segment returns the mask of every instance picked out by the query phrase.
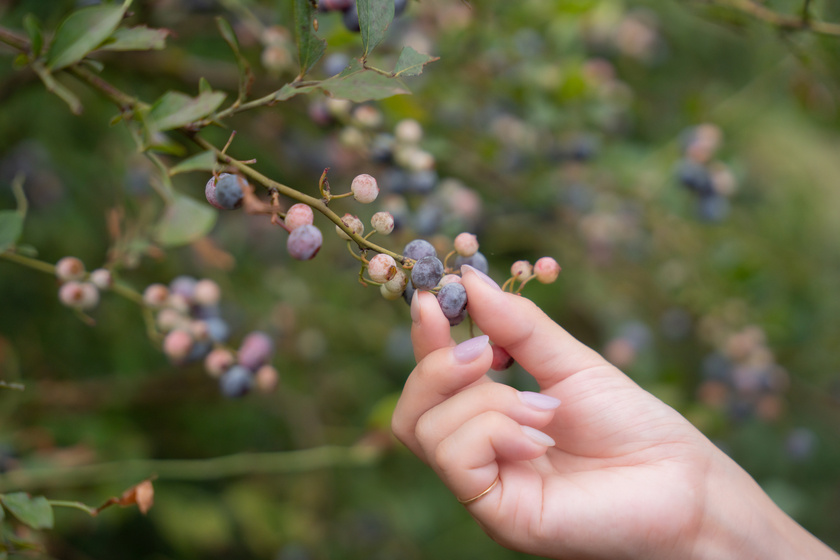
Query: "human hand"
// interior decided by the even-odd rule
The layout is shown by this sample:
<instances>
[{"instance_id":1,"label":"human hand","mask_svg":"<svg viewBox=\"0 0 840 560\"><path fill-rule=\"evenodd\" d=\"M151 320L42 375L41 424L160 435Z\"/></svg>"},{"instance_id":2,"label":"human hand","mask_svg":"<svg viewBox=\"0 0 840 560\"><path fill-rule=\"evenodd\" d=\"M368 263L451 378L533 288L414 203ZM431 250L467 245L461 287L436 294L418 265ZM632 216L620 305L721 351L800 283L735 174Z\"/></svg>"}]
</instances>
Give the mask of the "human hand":
<instances>
[{"instance_id":1,"label":"human hand","mask_svg":"<svg viewBox=\"0 0 840 560\"><path fill-rule=\"evenodd\" d=\"M468 292L468 310L474 322L486 334L456 346L449 333L449 325L430 293L418 291L412 304L412 339L418 364L408 379L392 420L395 435L432 468L460 500L481 496L465 506L491 537L512 549L555 558L671 558L778 557L786 547L774 545L774 538L797 539L830 558L837 557L775 507L753 480L678 413L648 393L595 352L582 345L525 298L502 292L488 277L467 269L461 279ZM486 376L493 356L487 338L505 349L539 382L540 393L521 393Z\"/></svg>"}]
</instances>

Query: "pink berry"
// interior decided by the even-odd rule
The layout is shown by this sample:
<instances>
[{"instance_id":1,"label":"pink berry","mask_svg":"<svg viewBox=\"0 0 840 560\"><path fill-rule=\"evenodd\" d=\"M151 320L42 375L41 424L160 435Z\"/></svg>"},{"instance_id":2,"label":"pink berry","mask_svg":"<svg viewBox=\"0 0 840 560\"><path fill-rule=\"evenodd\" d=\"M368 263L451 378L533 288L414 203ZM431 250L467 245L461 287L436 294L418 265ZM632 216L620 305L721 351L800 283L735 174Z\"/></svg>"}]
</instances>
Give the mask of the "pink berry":
<instances>
[{"instance_id":1,"label":"pink berry","mask_svg":"<svg viewBox=\"0 0 840 560\"><path fill-rule=\"evenodd\" d=\"M493 354L493 358L491 364L491 369L495 371L502 371L507 369L513 365L514 360L506 350L498 345L492 344L491 347Z\"/></svg>"},{"instance_id":2,"label":"pink berry","mask_svg":"<svg viewBox=\"0 0 840 560\"><path fill-rule=\"evenodd\" d=\"M358 235L362 235L364 231L364 225L360 219L356 216L346 213L341 219L342 222L349 230ZM336 233L342 238L346 240L351 240L350 236L336 225Z\"/></svg>"},{"instance_id":3,"label":"pink berry","mask_svg":"<svg viewBox=\"0 0 840 560\"><path fill-rule=\"evenodd\" d=\"M371 219L371 224L375 231L385 235L390 234L393 230L396 223L392 214L384 211L381 211L374 214Z\"/></svg>"},{"instance_id":4,"label":"pink berry","mask_svg":"<svg viewBox=\"0 0 840 560\"><path fill-rule=\"evenodd\" d=\"M305 225L312 225L314 221L314 214L311 207L302 203L297 203L290 207L286 214L284 221L287 228L291 231Z\"/></svg>"},{"instance_id":5,"label":"pink berry","mask_svg":"<svg viewBox=\"0 0 840 560\"><path fill-rule=\"evenodd\" d=\"M360 174L353 179L351 186L351 191L354 197L357 201L365 204L373 202L378 197L379 189L376 179L368 174Z\"/></svg>"},{"instance_id":6,"label":"pink berry","mask_svg":"<svg viewBox=\"0 0 840 560\"><path fill-rule=\"evenodd\" d=\"M464 232L459 234L454 241L454 248L459 255L465 257L469 257L475 254L479 250L479 246L476 235Z\"/></svg>"},{"instance_id":7,"label":"pink berry","mask_svg":"<svg viewBox=\"0 0 840 560\"><path fill-rule=\"evenodd\" d=\"M273 392L277 387L279 380L279 374L275 367L267 364L260 367L255 374L255 382L257 387L261 392L268 393Z\"/></svg>"},{"instance_id":8,"label":"pink berry","mask_svg":"<svg viewBox=\"0 0 840 560\"><path fill-rule=\"evenodd\" d=\"M204 363L206 371L211 377L218 378L235 363L235 356L228 350L219 348L211 351L205 358Z\"/></svg>"},{"instance_id":9,"label":"pink berry","mask_svg":"<svg viewBox=\"0 0 840 560\"><path fill-rule=\"evenodd\" d=\"M61 259L57 262L55 270L58 278L63 281L80 280L84 278L86 272L85 267L81 260L75 257L69 256Z\"/></svg>"},{"instance_id":10,"label":"pink berry","mask_svg":"<svg viewBox=\"0 0 840 560\"><path fill-rule=\"evenodd\" d=\"M384 283L394 277L398 269L395 260L391 256L384 254L378 254L369 261L368 268L368 272L372 280L380 283Z\"/></svg>"},{"instance_id":11,"label":"pink berry","mask_svg":"<svg viewBox=\"0 0 840 560\"><path fill-rule=\"evenodd\" d=\"M193 293L193 299L197 304L207 306L215 305L219 302L221 295L221 289L215 281L208 279L203 279L198 281L195 285Z\"/></svg>"},{"instance_id":12,"label":"pink berry","mask_svg":"<svg viewBox=\"0 0 840 560\"><path fill-rule=\"evenodd\" d=\"M238 351L237 355L238 363L252 371L256 371L261 366L267 363L273 354L274 350L274 343L267 333L255 331L245 337Z\"/></svg>"},{"instance_id":13,"label":"pink berry","mask_svg":"<svg viewBox=\"0 0 840 560\"><path fill-rule=\"evenodd\" d=\"M395 136L399 141L409 143L417 143L422 139L423 131L422 127L419 122L413 119L404 119L397 123L395 130Z\"/></svg>"},{"instance_id":14,"label":"pink berry","mask_svg":"<svg viewBox=\"0 0 840 560\"><path fill-rule=\"evenodd\" d=\"M292 231L287 240L287 250L292 257L298 260L309 260L315 257L320 249L323 241L323 237L319 229L313 225L304 225Z\"/></svg>"},{"instance_id":15,"label":"pink berry","mask_svg":"<svg viewBox=\"0 0 840 560\"><path fill-rule=\"evenodd\" d=\"M520 260L513 263L511 267L511 274L514 278L521 279L529 278L533 273L533 267L528 260Z\"/></svg>"},{"instance_id":16,"label":"pink berry","mask_svg":"<svg viewBox=\"0 0 840 560\"><path fill-rule=\"evenodd\" d=\"M542 283L547 284L553 283L559 275L561 268L554 258L548 257L539 258L534 265L534 274L537 280Z\"/></svg>"},{"instance_id":17,"label":"pink berry","mask_svg":"<svg viewBox=\"0 0 840 560\"><path fill-rule=\"evenodd\" d=\"M144 291L143 296L143 300L146 305L152 307L161 307L165 305L169 296L169 290L167 286L159 283L148 285Z\"/></svg>"},{"instance_id":18,"label":"pink berry","mask_svg":"<svg viewBox=\"0 0 840 560\"><path fill-rule=\"evenodd\" d=\"M90 309L96 306L99 301L99 292L95 285L91 283L85 282L70 281L63 284L59 291L59 299L66 306L82 310Z\"/></svg>"},{"instance_id":19,"label":"pink berry","mask_svg":"<svg viewBox=\"0 0 840 560\"><path fill-rule=\"evenodd\" d=\"M215 177L211 177L206 184L205 189L205 196L207 201L214 207L221 210L226 209L218 203L216 196L216 181Z\"/></svg>"},{"instance_id":20,"label":"pink berry","mask_svg":"<svg viewBox=\"0 0 840 560\"><path fill-rule=\"evenodd\" d=\"M188 356L193 345L193 338L188 331L180 329L176 329L167 334L163 342L163 351L172 361L179 362Z\"/></svg>"},{"instance_id":21,"label":"pink berry","mask_svg":"<svg viewBox=\"0 0 840 560\"><path fill-rule=\"evenodd\" d=\"M445 274L442 278L438 284L438 287L442 287L448 284L457 282L460 283L461 281L461 277L455 274Z\"/></svg>"}]
</instances>

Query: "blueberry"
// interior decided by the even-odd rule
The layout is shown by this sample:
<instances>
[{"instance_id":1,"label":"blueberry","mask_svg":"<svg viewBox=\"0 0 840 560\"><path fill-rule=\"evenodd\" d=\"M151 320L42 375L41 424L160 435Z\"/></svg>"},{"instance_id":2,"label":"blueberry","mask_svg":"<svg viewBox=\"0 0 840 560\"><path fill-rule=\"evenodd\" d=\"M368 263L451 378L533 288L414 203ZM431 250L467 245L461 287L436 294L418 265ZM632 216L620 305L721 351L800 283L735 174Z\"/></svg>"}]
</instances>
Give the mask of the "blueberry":
<instances>
[{"instance_id":1,"label":"blueberry","mask_svg":"<svg viewBox=\"0 0 840 560\"><path fill-rule=\"evenodd\" d=\"M219 381L222 394L226 397L231 398L241 397L248 393L253 388L254 380L252 372L245 367L236 365L232 367L221 376Z\"/></svg>"}]
</instances>

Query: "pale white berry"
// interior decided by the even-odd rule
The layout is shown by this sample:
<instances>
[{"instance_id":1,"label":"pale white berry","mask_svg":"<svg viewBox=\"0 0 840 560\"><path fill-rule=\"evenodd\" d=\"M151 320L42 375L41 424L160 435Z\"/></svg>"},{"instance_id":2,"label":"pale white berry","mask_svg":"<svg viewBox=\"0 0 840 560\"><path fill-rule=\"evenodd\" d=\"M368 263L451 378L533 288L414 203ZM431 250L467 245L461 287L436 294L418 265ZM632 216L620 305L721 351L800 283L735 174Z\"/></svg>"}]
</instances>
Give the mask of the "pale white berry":
<instances>
[{"instance_id":1,"label":"pale white berry","mask_svg":"<svg viewBox=\"0 0 840 560\"><path fill-rule=\"evenodd\" d=\"M398 299L402 297L402 292L396 292L392 291L387 288L387 284L382 284L380 287L380 293L384 299L391 301Z\"/></svg>"},{"instance_id":2,"label":"pale white berry","mask_svg":"<svg viewBox=\"0 0 840 560\"><path fill-rule=\"evenodd\" d=\"M91 272L90 277L90 281L98 288L102 290L109 289L113 284L113 278L111 273L108 269L100 268Z\"/></svg>"},{"instance_id":3,"label":"pale white berry","mask_svg":"<svg viewBox=\"0 0 840 560\"><path fill-rule=\"evenodd\" d=\"M362 235L364 231L364 225L360 219L356 216L346 213L341 219L342 223L351 231L356 234ZM343 230L336 225L336 233L342 238L346 240L350 240L350 236Z\"/></svg>"},{"instance_id":4,"label":"pale white berry","mask_svg":"<svg viewBox=\"0 0 840 560\"><path fill-rule=\"evenodd\" d=\"M391 233L395 226L395 221L393 215L390 213L385 211L381 211L374 214L371 219L371 225L378 233L386 235Z\"/></svg>"},{"instance_id":5,"label":"pale white berry","mask_svg":"<svg viewBox=\"0 0 840 560\"><path fill-rule=\"evenodd\" d=\"M99 292L94 284L86 282L68 281L62 285L59 291L59 299L66 306L82 310L90 309L96 306L99 301Z\"/></svg>"},{"instance_id":6,"label":"pale white berry","mask_svg":"<svg viewBox=\"0 0 840 560\"><path fill-rule=\"evenodd\" d=\"M211 351L205 358L204 363L205 369L210 376L216 378L220 377L222 374L235 364L235 358L232 352L226 349L219 348Z\"/></svg>"},{"instance_id":7,"label":"pale white berry","mask_svg":"<svg viewBox=\"0 0 840 560\"><path fill-rule=\"evenodd\" d=\"M389 280L383 284L383 287L390 292L400 295L403 293L408 283L408 276L402 268L398 268L394 276Z\"/></svg>"},{"instance_id":8,"label":"pale white berry","mask_svg":"<svg viewBox=\"0 0 840 560\"><path fill-rule=\"evenodd\" d=\"M146 305L152 307L160 307L166 304L169 296L169 288L161 283L156 283L148 286L144 291L143 296L143 300Z\"/></svg>"},{"instance_id":9,"label":"pale white berry","mask_svg":"<svg viewBox=\"0 0 840 560\"><path fill-rule=\"evenodd\" d=\"M221 289L215 281L208 279L203 279L198 281L195 285L193 297L194 301L200 305L209 306L215 305L220 301L221 295Z\"/></svg>"},{"instance_id":10,"label":"pale white berry","mask_svg":"<svg viewBox=\"0 0 840 560\"><path fill-rule=\"evenodd\" d=\"M351 191L355 199L359 202L366 204L373 202L377 197L379 193L379 188L375 178L368 174L360 174L354 178L351 184Z\"/></svg>"},{"instance_id":11,"label":"pale white berry","mask_svg":"<svg viewBox=\"0 0 840 560\"><path fill-rule=\"evenodd\" d=\"M75 257L69 256L63 258L58 261L55 268L56 275L61 281L79 280L83 279L86 272L85 267L81 260Z\"/></svg>"},{"instance_id":12,"label":"pale white berry","mask_svg":"<svg viewBox=\"0 0 840 560\"><path fill-rule=\"evenodd\" d=\"M511 275L515 278L522 279L529 278L533 273L533 266L529 261L525 260L521 260L514 262L511 266Z\"/></svg>"},{"instance_id":13,"label":"pale white berry","mask_svg":"<svg viewBox=\"0 0 840 560\"><path fill-rule=\"evenodd\" d=\"M422 139L423 131L422 127L419 122L413 119L403 119L397 123L394 133L396 138L401 142L410 143L417 143Z\"/></svg>"},{"instance_id":14,"label":"pale white berry","mask_svg":"<svg viewBox=\"0 0 840 560\"><path fill-rule=\"evenodd\" d=\"M380 283L384 283L391 279L396 275L398 268L395 259L389 255L383 254L377 254L368 262L368 272L372 280Z\"/></svg>"}]
</instances>

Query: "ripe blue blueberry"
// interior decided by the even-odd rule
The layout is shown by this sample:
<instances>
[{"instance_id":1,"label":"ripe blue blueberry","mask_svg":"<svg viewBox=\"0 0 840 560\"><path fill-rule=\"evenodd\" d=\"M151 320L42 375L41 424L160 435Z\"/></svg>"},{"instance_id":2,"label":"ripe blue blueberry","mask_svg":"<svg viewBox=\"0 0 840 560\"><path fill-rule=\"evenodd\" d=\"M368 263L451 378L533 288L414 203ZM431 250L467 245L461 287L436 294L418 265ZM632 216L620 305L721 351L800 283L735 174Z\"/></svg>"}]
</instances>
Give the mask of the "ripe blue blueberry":
<instances>
[{"instance_id":1,"label":"ripe blue blueberry","mask_svg":"<svg viewBox=\"0 0 840 560\"><path fill-rule=\"evenodd\" d=\"M404 256L415 260L419 260L426 256L432 256L436 257L437 255L436 251L433 245L427 241L422 239L415 239L406 245L403 251Z\"/></svg>"},{"instance_id":2,"label":"ripe blue blueberry","mask_svg":"<svg viewBox=\"0 0 840 560\"><path fill-rule=\"evenodd\" d=\"M450 326L454 326L462 322L465 316L467 301L467 297L466 290L460 282L452 282L443 286L438 293L437 298L439 304L444 315L450 321Z\"/></svg>"},{"instance_id":3,"label":"ripe blue blueberry","mask_svg":"<svg viewBox=\"0 0 840 560\"><path fill-rule=\"evenodd\" d=\"M444 274L444 267L441 261L437 257L428 255L420 259L415 263L411 273L411 281L415 288L422 290L431 290L437 286Z\"/></svg>"},{"instance_id":4,"label":"ripe blue blueberry","mask_svg":"<svg viewBox=\"0 0 840 560\"><path fill-rule=\"evenodd\" d=\"M243 366L235 365L222 374L219 380L221 393L226 397L231 398L235 398L243 396L250 392L254 384L254 379L253 374L250 370Z\"/></svg>"}]
</instances>

